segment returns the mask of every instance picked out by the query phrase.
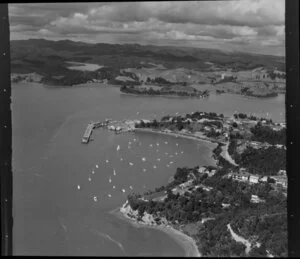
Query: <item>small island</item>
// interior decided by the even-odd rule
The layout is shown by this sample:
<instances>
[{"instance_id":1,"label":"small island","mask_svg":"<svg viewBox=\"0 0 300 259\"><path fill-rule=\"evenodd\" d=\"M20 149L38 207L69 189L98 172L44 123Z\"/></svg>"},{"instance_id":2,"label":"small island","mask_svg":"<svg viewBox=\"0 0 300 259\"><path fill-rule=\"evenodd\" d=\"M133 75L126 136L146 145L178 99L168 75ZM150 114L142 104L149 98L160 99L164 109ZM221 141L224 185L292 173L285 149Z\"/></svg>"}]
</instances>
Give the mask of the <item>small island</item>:
<instances>
[{"instance_id":1,"label":"small island","mask_svg":"<svg viewBox=\"0 0 300 259\"><path fill-rule=\"evenodd\" d=\"M241 256L245 257L266 256L271 257L276 256L287 257L287 206L286 144L286 129L284 123L276 123L271 120L241 113L235 114L231 117L225 117L221 114L201 112L196 112L183 116L164 116L160 121L154 120L136 120L132 129L137 133L143 131L209 141L217 144L212 154L217 162L216 166L208 165L201 165L194 167L177 168L172 181L164 186L159 186L154 190L139 194L131 194L120 209L120 213L128 219L136 223L161 229L172 229L180 232L190 237L197 247L198 255L209 256Z\"/></svg>"}]
</instances>

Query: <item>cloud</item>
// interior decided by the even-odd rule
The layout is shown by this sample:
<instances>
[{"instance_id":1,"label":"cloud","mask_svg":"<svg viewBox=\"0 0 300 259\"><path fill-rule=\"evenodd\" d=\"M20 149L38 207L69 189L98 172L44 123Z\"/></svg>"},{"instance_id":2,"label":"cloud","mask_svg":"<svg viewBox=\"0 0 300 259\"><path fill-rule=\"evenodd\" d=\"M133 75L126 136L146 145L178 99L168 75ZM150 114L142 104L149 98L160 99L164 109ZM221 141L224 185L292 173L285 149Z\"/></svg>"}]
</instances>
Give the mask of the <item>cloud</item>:
<instances>
[{"instance_id":1,"label":"cloud","mask_svg":"<svg viewBox=\"0 0 300 259\"><path fill-rule=\"evenodd\" d=\"M278 47L277 53L282 54L284 50L285 27L284 22L284 0L241 0L239 1L204 1L174 2L153 2L85 3L9 4L11 35L13 39L33 37L60 38L82 38L82 41L95 42L99 41L115 43L130 42L140 43L151 42L155 44L170 44L174 45L183 44L187 46L204 46L202 45L223 47L221 44L227 44L233 48L243 45L251 51L256 48L261 53L263 46L268 53L268 47L272 45L272 54L274 45Z\"/></svg>"}]
</instances>

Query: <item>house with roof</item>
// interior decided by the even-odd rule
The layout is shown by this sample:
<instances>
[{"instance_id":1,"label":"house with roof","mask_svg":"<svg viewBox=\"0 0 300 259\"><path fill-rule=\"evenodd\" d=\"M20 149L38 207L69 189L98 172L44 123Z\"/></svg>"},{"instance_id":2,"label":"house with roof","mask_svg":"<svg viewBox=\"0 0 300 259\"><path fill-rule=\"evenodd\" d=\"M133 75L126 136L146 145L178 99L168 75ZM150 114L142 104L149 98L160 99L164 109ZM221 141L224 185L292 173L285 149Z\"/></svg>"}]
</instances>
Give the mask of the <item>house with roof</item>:
<instances>
[{"instance_id":1,"label":"house with roof","mask_svg":"<svg viewBox=\"0 0 300 259\"><path fill-rule=\"evenodd\" d=\"M258 183L259 181L259 176L255 175L252 175L252 173L249 177L249 183L254 184Z\"/></svg>"},{"instance_id":2,"label":"house with roof","mask_svg":"<svg viewBox=\"0 0 300 259\"><path fill-rule=\"evenodd\" d=\"M287 188L287 177L285 176L271 176L270 178L274 179L277 185L280 185L284 187L285 188Z\"/></svg>"},{"instance_id":3,"label":"house with roof","mask_svg":"<svg viewBox=\"0 0 300 259\"><path fill-rule=\"evenodd\" d=\"M251 199L250 202L255 203L261 203L266 201L262 199L261 199L256 195L251 195Z\"/></svg>"}]
</instances>

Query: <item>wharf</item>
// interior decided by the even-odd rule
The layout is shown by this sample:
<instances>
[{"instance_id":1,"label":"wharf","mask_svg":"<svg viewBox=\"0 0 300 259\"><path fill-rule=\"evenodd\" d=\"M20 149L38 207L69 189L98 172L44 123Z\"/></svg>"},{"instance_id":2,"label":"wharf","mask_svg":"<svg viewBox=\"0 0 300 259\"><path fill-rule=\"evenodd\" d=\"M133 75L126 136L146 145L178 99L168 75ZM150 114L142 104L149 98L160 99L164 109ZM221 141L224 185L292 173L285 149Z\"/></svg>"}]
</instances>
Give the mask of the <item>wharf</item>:
<instances>
[{"instance_id":1,"label":"wharf","mask_svg":"<svg viewBox=\"0 0 300 259\"><path fill-rule=\"evenodd\" d=\"M82 143L88 143L94 127L94 123L89 123L86 129L82 139Z\"/></svg>"},{"instance_id":2,"label":"wharf","mask_svg":"<svg viewBox=\"0 0 300 259\"><path fill-rule=\"evenodd\" d=\"M110 119L105 119L105 121L101 122L91 122L88 124L86 129L82 138L82 141L80 142L87 144L89 142L91 134L92 134L93 129L101 127L103 127L107 126L110 121Z\"/></svg>"}]
</instances>

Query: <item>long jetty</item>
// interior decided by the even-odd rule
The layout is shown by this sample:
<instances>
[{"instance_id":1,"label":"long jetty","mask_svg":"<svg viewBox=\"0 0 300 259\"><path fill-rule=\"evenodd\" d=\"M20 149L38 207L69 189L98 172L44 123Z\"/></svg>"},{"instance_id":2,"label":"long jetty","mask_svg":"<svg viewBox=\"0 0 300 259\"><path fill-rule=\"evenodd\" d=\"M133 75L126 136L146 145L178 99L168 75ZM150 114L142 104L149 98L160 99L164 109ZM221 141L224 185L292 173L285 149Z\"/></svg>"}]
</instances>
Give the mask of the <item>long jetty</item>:
<instances>
[{"instance_id":1,"label":"long jetty","mask_svg":"<svg viewBox=\"0 0 300 259\"><path fill-rule=\"evenodd\" d=\"M83 143L88 143L90 139L90 137L94 128L97 128L107 126L110 120L111 119L105 119L105 121L101 122L91 122L88 124L81 141Z\"/></svg>"},{"instance_id":2,"label":"long jetty","mask_svg":"<svg viewBox=\"0 0 300 259\"><path fill-rule=\"evenodd\" d=\"M89 123L85 131L82 139L82 143L88 143L94 127L94 123Z\"/></svg>"}]
</instances>

